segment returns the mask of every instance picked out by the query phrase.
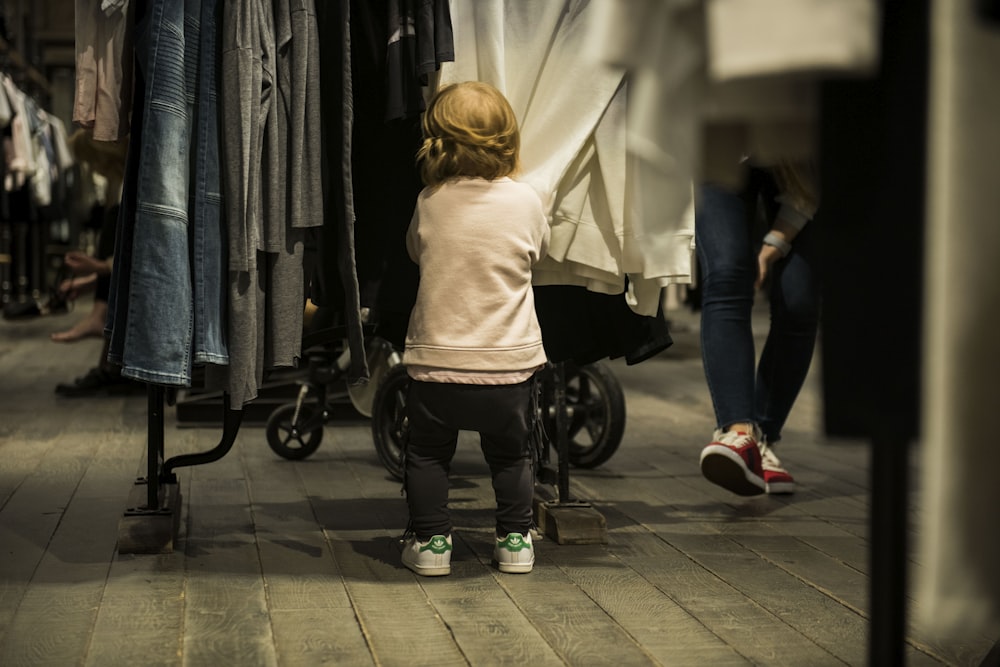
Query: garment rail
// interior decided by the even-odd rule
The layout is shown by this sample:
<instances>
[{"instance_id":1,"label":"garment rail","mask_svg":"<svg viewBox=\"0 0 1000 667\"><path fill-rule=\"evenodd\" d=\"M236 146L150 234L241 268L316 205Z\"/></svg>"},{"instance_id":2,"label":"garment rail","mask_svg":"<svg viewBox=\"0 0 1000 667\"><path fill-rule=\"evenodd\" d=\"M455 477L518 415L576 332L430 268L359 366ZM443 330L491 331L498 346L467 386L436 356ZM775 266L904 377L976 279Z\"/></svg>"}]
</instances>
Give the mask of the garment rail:
<instances>
[{"instance_id":1,"label":"garment rail","mask_svg":"<svg viewBox=\"0 0 1000 667\"><path fill-rule=\"evenodd\" d=\"M137 479L135 488L146 493L133 495L119 525L119 538L118 549L120 553L156 553L172 551L174 537L179 524L180 499L175 468L210 463L219 460L229 452L234 444L243 420L244 409L231 410L228 393L224 395L223 433L219 444L205 452L178 455L168 459L164 459L164 419L165 389L162 385L147 384L147 477Z\"/></svg>"}]
</instances>

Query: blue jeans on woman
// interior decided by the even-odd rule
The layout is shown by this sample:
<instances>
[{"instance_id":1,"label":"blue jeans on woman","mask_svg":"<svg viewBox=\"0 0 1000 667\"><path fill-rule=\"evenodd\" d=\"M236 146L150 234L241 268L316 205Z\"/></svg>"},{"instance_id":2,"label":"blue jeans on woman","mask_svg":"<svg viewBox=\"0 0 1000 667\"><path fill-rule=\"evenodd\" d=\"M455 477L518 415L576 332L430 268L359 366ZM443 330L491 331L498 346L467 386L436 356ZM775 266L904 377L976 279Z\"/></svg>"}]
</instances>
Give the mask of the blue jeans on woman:
<instances>
[{"instance_id":1,"label":"blue jeans on woman","mask_svg":"<svg viewBox=\"0 0 1000 667\"><path fill-rule=\"evenodd\" d=\"M759 180L751 178L751 187L739 194L709 183L700 187L695 229L702 298L701 323L701 348L706 377L715 412L717 427L723 429L734 423L756 423L768 443L775 444L808 373L814 349L820 314L820 277L817 221L810 221L794 239L791 252L772 267L768 285L764 285L770 304L770 328L758 363L751 322L754 299L754 284L758 269L757 256L765 228L754 223L758 190L752 185Z\"/></svg>"}]
</instances>

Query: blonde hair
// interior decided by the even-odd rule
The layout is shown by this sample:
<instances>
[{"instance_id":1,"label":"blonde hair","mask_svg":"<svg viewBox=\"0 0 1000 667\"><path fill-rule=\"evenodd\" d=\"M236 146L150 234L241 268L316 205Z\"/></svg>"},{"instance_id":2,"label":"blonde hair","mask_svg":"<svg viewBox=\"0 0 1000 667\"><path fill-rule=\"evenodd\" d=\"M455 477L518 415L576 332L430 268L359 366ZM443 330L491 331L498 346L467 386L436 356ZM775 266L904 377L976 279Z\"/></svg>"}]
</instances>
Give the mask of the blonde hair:
<instances>
[{"instance_id":1,"label":"blonde hair","mask_svg":"<svg viewBox=\"0 0 1000 667\"><path fill-rule=\"evenodd\" d=\"M491 180L517 173L519 166L520 137L515 115L509 103L500 91L488 84L474 81L449 85L439 90L429 104L423 116L423 143L417 154L422 179L427 186L434 187L454 177L479 177Z\"/></svg>"}]
</instances>

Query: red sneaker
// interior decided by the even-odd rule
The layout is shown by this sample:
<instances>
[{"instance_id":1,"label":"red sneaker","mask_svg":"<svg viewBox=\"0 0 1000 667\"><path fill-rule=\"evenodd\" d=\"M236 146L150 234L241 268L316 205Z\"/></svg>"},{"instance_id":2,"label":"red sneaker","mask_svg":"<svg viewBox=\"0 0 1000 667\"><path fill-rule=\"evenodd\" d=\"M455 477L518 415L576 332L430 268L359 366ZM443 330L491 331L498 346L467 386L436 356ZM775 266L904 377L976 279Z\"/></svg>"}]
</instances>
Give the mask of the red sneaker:
<instances>
[{"instance_id":1,"label":"red sneaker","mask_svg":"<svg viewBox=\"0 0 1000 667\"><path fill-rule=\"evenodd\" d=\"M795 492L796 484L793 478L787 470L783 468L781 462L769 446L766 440L762 439L759 444L762 462L763 476L768 494L790 494Z\"/></svg>"},{"instance_id":2,"label":"red sneaker","mask_svg":"<svg viewBox=\"0 0 1000 667\"><path fill-rule=\"evenodd\" d=\"M753 434L737 431L724 432L717 430L714 434L715 440L702 450L700 464L703 475L710 481L734 493L745 496L759 495L765 493L767 489L759 446Z\"/></svg>"}]
</instances>

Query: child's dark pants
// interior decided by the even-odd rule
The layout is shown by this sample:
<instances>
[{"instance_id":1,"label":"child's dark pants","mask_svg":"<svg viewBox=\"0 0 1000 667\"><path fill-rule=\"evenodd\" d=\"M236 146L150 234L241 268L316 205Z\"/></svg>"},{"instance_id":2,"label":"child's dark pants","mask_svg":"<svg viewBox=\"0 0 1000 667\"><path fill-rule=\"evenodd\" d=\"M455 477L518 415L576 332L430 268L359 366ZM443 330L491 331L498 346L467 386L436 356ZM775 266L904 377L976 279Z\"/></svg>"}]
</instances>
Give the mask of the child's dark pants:
<instances>
[{"instance_id":1,"label":"child's dark pants","mask_svg":"<svg viewBox=\"0 0 1000 667\"><path fill-rule=\"evenodd\" d=\"M500 537L512 532L527 533L532 525L532 504L534 481L529 437L533 421L532 408L533 380L513 385L469 385L412 381L407 406L410 436L406 456L406 494L412 529L421 541L438 534L450 534L452 527L448 507L449 473L460 430L479 432L481 448L490 469L496 500L496 530Z\"/></svg>"}]
</instances>

